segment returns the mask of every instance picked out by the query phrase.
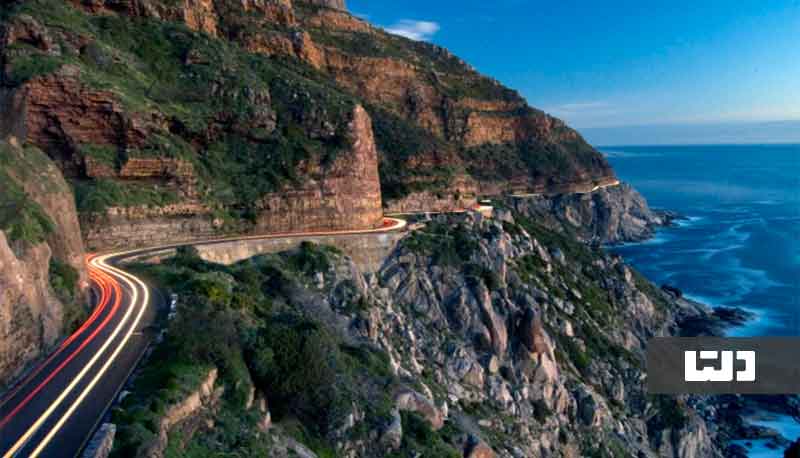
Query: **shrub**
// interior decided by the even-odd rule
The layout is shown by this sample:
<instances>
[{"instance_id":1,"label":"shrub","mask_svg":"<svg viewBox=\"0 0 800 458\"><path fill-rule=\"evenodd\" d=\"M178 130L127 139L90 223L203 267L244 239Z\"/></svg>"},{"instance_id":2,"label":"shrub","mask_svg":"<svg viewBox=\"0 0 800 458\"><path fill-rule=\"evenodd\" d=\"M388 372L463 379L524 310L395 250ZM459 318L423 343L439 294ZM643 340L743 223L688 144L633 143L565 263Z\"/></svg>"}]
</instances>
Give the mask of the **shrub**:
<instances>
[{"instance_id":1,"label":"shrub","mask_svg":"<svg viewBox=\"0 0 800 458\"><path fill-rule=\"evenodd\" d=\"M117 181L107 179L85 180L72 182L75 191L76 205L79 212L91 214L103 214L108 207L119 206L127 207L134 206L151 206L160 207L174 202L178 200L177 194L173 191L161 188L155 185L150 185L134 183L121 183Z\"/></svg>"},{"instance_id":2,"label":"shrub","mask_svg":"<svg viewBox=\"0 0 800 458\"><path fill-rule=\"evenodd\" d=\"M256 383L270 394L271 405L277 418L283 417L291 412L297 415L305 422L316 426L317 432L325 433L335 407L342 393L334 386L337 379L337 370L342 368L338 344L333 337L316 323L291 316L274 317L270 324L262 330L256 346L251 353L250 363Z\"/></svg>"},{"instance_id":3,"label":"shrub","mask_svg":"<svg viewBox=\"0 0 800 458\"><path fill-rule=\"evenodd\" d=\"M28 196L21 187L8 176L4 171L0 169L0 196L4 199L0 203L0 230L4 231L9 241L23 241L34 244L42 242L54 229L54 224L41 207Z\"/></svg>"},{"instance_id":4,"label":"shrub","mask_svg":"<svg viewBox=\"0 0 800 458\"><path fill-rule=\"evenodd\" d=\"M442 436L442 431L433 431L429 423L425 419L415 412L401 412L403 435L400 449L390 454L389 457L394 458L402 458L418 456L444 458L458 458L462 456L455 448L446 442Z\"/></svg>"},{"instance_id":5,"label":"shrub","mask_svg":"<svg viewBox=\"0 0 800 458\"><path fill-rule=\"evenodd\" d=\"M79 277L79 273L73 267L54 258L51 258L49 269L49 279L51 287L64 306L62 326L64 334L69 334L79 327L85 320L88 316L88 312L85 306L76 298L77 284Z\"/></svg>"},{"instance_id":6,"label":"shrub","mask_svg":"<svg viewBox=\"0 0 800 458\"><path fill-rule=\"evenodd\" d=\"M312 275L318 272L326 272L331 268L331 263L329 256L338 252L334 249L329 247L323 246L307 241L303 241L297 250L290 255L288 261L293 270L306 275Z\"/></svg>"}]
</instances>

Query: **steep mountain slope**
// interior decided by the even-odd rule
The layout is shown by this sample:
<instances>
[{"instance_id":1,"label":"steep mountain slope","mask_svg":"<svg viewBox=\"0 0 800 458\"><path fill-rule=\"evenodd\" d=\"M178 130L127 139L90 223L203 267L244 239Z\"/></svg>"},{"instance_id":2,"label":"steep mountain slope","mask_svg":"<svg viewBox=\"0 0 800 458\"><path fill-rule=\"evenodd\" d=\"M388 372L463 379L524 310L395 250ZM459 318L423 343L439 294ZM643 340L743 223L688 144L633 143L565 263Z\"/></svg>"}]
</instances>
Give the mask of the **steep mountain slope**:
<instances>
[{"instance_id":1,"label":"steep mountain slope","mask_svg":"<svg viewBox=\"0 0 800 458\"><path fill-rule=\"evenodd\" d=\"M392 36L345 12L343 2L272 0L106 0L79 1L29 0L8 3L2 14L0 93L0 135L12 134L44 150L75 184L85 237L91 247L126 246L227 232L362 228L380 224L381 210L432 210L470 206L478 194L495 194L506 191L579 191L613 180L613 171L599 154L562 122L528 106L518 94L481 75L442 48Z\"/></svg>"},{"instance_id":2,"label":"steep mountain slope","mask_svg":"<svg viewBox=\"0 0 800 458\"><path fill-rule=\"evenodd\" d=\"M69 332L87 316L82 291L88 285L84 260L83 244L80 234L73 196L57 167L40 151L33 148L23 149L13 141L0 143L0 385L8 383L29 362L48 350L65 332Z\"/></svg>"},{"instance_id":3,"label":"steep mountain slope","mask_svg":"<svg viewBox=\"0 0 800 458\"><path fill-rule=\"evenodd\" d=\"M435 457L720 457L714 433L684 399L646 395L643 349L648 338L673 332L684 317L705 315L703 308L657 289L617 257L594 250L536 224L523 215L504 211L496 221L473 216L439 218L403 240L376 275L364 276L352 261L334 249L307 244L287 253L257 257L229 266L205 263L188 249L158 265L137 268L178 293L180 300L165 341L157 349L114 418L119 428L114 456L211 456L234 453L244 456Z\"/></svg>"},{"instance_id":4,"label":"steep mountain slope","mask_svg":"<svg viewBox=\"0 0 800 458\"><path fill-rule=\"evenodd\" d=\"M381 200L370 116L353 99L323 82L304 76L305 69L252 56L233 44L158 18L131 17L104 11L95 15L65 2L44 0L18 3L10 9L4 28L3 129L44 149L74 182L87 243L92 247L126 246L227 232L373 227L381 223Z\"/></svg>"}]
</instances>

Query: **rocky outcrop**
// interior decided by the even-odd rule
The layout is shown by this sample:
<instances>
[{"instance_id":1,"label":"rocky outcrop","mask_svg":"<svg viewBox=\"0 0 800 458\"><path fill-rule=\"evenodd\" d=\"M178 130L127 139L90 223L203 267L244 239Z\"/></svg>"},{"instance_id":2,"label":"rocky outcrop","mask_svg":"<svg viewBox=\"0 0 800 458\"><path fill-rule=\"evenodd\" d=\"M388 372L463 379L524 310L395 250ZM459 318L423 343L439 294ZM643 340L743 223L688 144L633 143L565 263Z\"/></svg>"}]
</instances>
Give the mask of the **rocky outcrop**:
<instances>
[{"instance_id":1,"label":"rocky outcrop","mask_svg":"<svg viewBox=\"0 0 800 458\"><path fill-rule=\"evenodd\" d=\"M420 414L430 425L432 429L436 430L441 429L444 425L445 418L441 411L434 405L432 401L426 398L422 395L412 390L407 390L397 394L394 400L396 409L400 411L411 411Z\"/></svg>"},{"instance_id":2,"label":"rocky outcrop","mask_svg":"<svg viewBox=\"0 0 800 458\"><path fill-rule=\"evenodd\" d=\"M57 342L64 331L64 305L54 293L50 280L51 258L73 267L77 275L75 285L67 285L75 303L67 306L83 308L83 292L88 286L84 258L85 254L72 192L58 169L42 152L30 147L22 148L15 137L6 142L0 140L0 161L3 165L0 174L0 205L16 208L19 213L2 215L22 225L30 223L20 212L41 211L51 228L37 241L11 240L10 233L0 230L0 314L0 383L7 383L31 361L35 359Z\"/></svg>"},{"instance_id":3,"label":"rocky outcrop","mask_svg":"<svg viewBox=\"0 0 800 458\"><path fill-rule=\"evenodd\" d=\"M495 454L493 450L485 443L479 441L473 445L469 446L468 451L464 454L465 458L495 458Z\"/></svg>"},{"instance_id":4,"label":"rocky outcrop","mask_svg":"<svg viewBox=\"0 0 800 458\"><path fill-rule=\"evenodd\" d=\"M423 377L433 396L430 401L412 403L435 428L442 412L448 412L445 421L480 425L483 431L505 432L504 441L488 443L488 437L477 437L463 445L464 456L587 456L592 444L572 442L577 438L595 437L599 444L613 441L632 456L712 457L721 455L702 419L690 413L686 425L647 427L638 399L645 395L640 363L648 337L665 334L675 326L675 315L690 311L656 288L644 292L628 266L618 257L600 254L594 261L595 274L586 278L581 261L566 257L561 247L544 245L522 229L506 231L515 225L513 215L504 215L506 225L471 214L439 221L451 230L445 231L434 219L428 236L440 241L455 236L466 250L460 264L450 265L435 262L445 255L408 248L420 242L401 244L380 270L378 284L371 284L367 292L381 306L359 317L350 330L387 350L397 375L415 380ZM402 439L402 428L395 422L382 431L382 442L395 447ZM609 424L614 424L614 438L601 439ZM595 287L609 295L588 297ZM414 394L406 398L420 400L430 395ZM408 236L424 241L424 233ZM609 302L604 312L600 301ZM705 313L696 307L691 313Z\"/></svg>"},{"instance_id":5,"label":"rocky outcrop","mask_svg":"<svg viewBox=\"0 0 800 458\"><path fill-rule=\"evenodd\" d=\"M169 435L180 428L186 431L189 437L194 431L203 426L203 418L208 418L208 414L216 409L225 388L217 384L218 370L214 368L209 370L197 389L188 394L183 400L167 408L158 426L157 435L153 442L144 446L144 450L138 455L150 458L160 458L164 456L164 452L169 442Z\"/></svg>"},{"instance_id":6,"label":"rocky outcrop","mask_svg":"<svg viewBox=\"0 0 800 458\"><path fill-rule=\"evenodd\" d=\"M15 251L4 233L0 230L0 383L8 383L31 361L38 357L56 342L61 335L63 306L53 294L49 284L48 273L51 251L46 242Z\"/></svg>"},{"instance_id":7,"label":"rocky outcrop","mask_svg":"<svg viewBox=\"0 0 800 458\"><path fill-rule=\"evenodd\" d=\"M8 102L14 109L0 116L0 131L7 131L24 141L38 146L57 162L67 176L80 176L84 168L83 157L79 152L82 145L118 146L124 148L137 148L144 144L150 131L151 121L126 112L112 92L87 88L80 80L81 69L67 64L55 73L35 78L16 88L7 91Z\"/></svg>"},{"instance_id":8,"label":"rocky outcrop","mask_svg":"<svg viewBox=\"0 0 800 458\"><path fill-rule=\"evenodd\" d=\"M268 255L225 267L202 264L201 279L218 278L235 291L249 287L238 279L266 272L282 283L269 291L279 315L292 309L304 327L331 334L342 348L331 353L336 369L313 386L322 393L342 389L341 401L301 405L302 411L273 396L276 419L267 429L262 422L264 411L233 427L245 437L253 433L273 456L301 455L329 447L338 457L381 457L415 450L429 456L500 457L568 458L598 454L610 449L621 456L693 458L720 457L716 434L685 400L655 399L645 393L644 350L648 338L674 332L679 315L707 313L642 280L622 259L553 233L510 210L494 220L477 213L434 217L405 236L377 272L364 273L344 254L308 244L286 253ZM296 428L296 420L325 432L313 440L287 441L284 428ZM192 445L220 451L217 434L208 440L195 433ZM278 321L243 310L239 323ZM309 271L305 260L299 271L297 261L312 259L324 253L326 261ZM252 389L244 408L251 415L258 397ZM246 352L278 355L256 344ZM237 405L228 403L224 419L241 411ZM258 371L259 362L245 359L248 368ZM254 383L269 396L263 380L250 379ZM265 283L255 280L255 291Z\"/></svg>"},{"instance_id":9,"label":"rocky outcrop","mask_svg":"<svg viewBox=\"0 0 800 458\"><path fill-rule=\"evenodd\" d=\"M347 134L352 146L350 151L339 153L331 164L309 163L301 165L309 179L297 187L266 195L259 206L259 216L255 224L258 233L364 229L379 227L382 223L383 214L377 155L370 117L360 105L352 112Z\"/></svg>"},{"instance_id":10,"label":"rocky outcrop","mask_svg":"<svg viewBox=\"0 0 800 458\"><path fill-rule=\"evenodd\" d=\"M629 241L641 241L652 237L658 227L669 224L673 218L672 215L651 210L643 197L628 184L623 183L584 192L572 192L552 195L548 194L528 195L521 197L509 197L506 202L521 213L542 222L552 228L565 227L583 240L602 243L617 243Z\"/></svg>"},{"instance_id":11,"label":"rocky outcrop","mask_svg":"<svg viewBox=\"0 0 800 458\"><path fill-rule=\"evenodd\" d=\"M345 0L294 0L297 1L304 1L310 4L339 10L346 11Z\"/></svg>"}]
</instances>

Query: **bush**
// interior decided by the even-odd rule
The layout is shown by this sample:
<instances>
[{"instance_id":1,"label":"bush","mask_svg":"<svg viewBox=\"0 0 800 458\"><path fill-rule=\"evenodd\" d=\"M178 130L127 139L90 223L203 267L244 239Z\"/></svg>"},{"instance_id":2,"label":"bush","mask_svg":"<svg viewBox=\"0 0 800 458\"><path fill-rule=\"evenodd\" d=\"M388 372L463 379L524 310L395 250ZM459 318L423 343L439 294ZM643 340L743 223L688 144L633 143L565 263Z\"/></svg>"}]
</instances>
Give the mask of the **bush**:
<instances>
[{"instance_id":1,"label":"bush","mask_svg":"<svg viewBox=\"0 0 800 458\"><path fill-rule=\"evenodd\" d=\"M261 330L256 346L252 349L249 361L256 383L270 395L271 405L276 418L281 418L290 413L297 415L304 423L316 425L316 432L324 434L343 392L335 386L337 374L343 367L337 341L331 335L316 323L291 316L274 317L270 325Z\"/></svg>"},{"instance_id":2,"label":"bush","mask_svg":"<svg viewBox=\"0 0 800 458\"><path fill-rule=\"evenodd\" d=\"M9 241L23 241L33 244L43 242L48 235L54 231L54 224L41 207L28 196L21 187L8 176L4 171L0 169L0 195L3 199L0 203L0 230L4 231Z\"/></svg>"},{"instance_id":3,"label":"bush","mask_svg":"<svg viewBox=\"0 0 800 458\"><path fill-rule=\"evenodd\" d=\"M294 271L307 275L312 275L319 272L327 272L331 267L331 262L328 256L338 254L338 251L331 247L322 246L308 241L302 241L298 249L289 256L288 263Z\"/></svg>"},{"instance_id":4,"label":"bush","mask_svg":"<svg viewBox=\"0 0 800 458\"><path fill-rule=\"evenodd\" d=\"M473 234L461 224L453 226L442 223L431 223L423 230L414 232L407 238L402 241L403 246L416 253L433 257L433 263L455 267L461 266L468 262L479 245Z\"/></svg>"},{"instance_id":5,"label":"bush","mask_svg":"<svg viewBox=\"0 0 800 458\"><path fill-rule=\"evenodd\" d=\"M390 454L389 457L394 458L410 458L418 456L444 458L460 458L461 454L443 438L442 431L433 431L429 423L425 419L415 412L401 412L403 435L400 449Z\"/></svg>"},{"instance_id":6,"label":"bush","mask_svg":"<svg viewBox=\"0 0 800 458\"><path fill-rule=\"evenodd\" d=\"M51 287L64 306L63 319L62 324L64 334L69 334L79 327L88 317L88 310L76 297L79 275L77 271L73 267L54 258L51 258L49 269L49 279Z\"/></svg>"},{"instance_id":7,"label":"bush","mask_svg":"<svg viewBox=\"0 0 800 458\"><path fill-rule=\"evenodd\" d=\"M150 206L159 207L176 202L178 198L175 192L158 186L134 183L124 183L107 179L100 179L96 180L85 180L73 182L78 212L92 214L103 214L109 207L120 206L124 207L135 206Z\"/></svg>"}]
</instances>

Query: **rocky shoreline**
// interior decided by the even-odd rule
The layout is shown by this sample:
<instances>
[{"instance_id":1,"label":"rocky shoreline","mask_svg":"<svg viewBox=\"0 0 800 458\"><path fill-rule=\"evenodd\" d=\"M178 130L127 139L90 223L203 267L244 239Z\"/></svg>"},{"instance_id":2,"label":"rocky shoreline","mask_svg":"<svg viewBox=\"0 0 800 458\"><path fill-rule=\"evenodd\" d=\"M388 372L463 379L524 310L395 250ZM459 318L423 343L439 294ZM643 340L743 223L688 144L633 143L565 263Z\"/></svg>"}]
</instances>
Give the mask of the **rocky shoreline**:
<instances>
[{"instance_id":1,"label":"rocky shoreline","mask_svg":"<svg viewBox=\"0 0 800 458\"><path fill-rule=\"evenodd\" d=\"M776 429L765 426L750 424L751 420L772 419L779 415L785 415L800 421L800 397L793 395L719 395L715 396L699 395L686 396L686 403L698 412L709 426L716 429L716 441L727 458L748 458L748 450L755 440L764 440L766 447L779 453L785 450L787 457L800 456L800 438L786 438ZM681 290L676 286L665 284L660 288L675 299L676 303L683 306L684 310L676 315L676 328L672 335L684 337L724 337L727 330L744 325L755 318L755 314L738 307L714 307L686 298ZM666 222L665 227L685 218L674 212L663 210L654 210L662 215ZM739 441L745 441L743 446Z\"/></svg>"}]
</instances>

